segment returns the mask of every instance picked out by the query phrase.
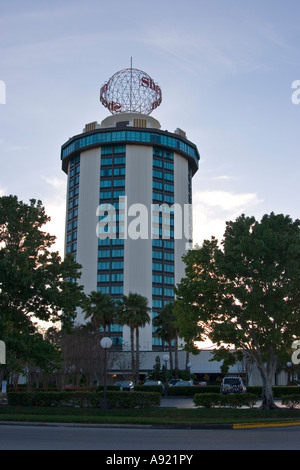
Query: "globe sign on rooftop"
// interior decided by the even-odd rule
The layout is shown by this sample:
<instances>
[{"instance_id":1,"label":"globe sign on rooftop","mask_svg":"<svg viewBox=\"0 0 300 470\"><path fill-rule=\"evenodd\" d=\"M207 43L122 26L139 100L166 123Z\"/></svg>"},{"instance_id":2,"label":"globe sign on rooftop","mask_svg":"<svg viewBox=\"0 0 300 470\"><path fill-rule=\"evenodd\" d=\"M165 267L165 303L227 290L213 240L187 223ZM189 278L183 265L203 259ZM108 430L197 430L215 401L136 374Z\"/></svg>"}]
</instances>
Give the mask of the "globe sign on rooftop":
<instances>
[{"instance_id":1,"label":"globe sign on rooftop","mask_svg":"<svg viewBox=\"0 0 300 470\"><path fill-rule=\"evenodd\" d=\"M161 89L148 74L140 70L133 68L127 68L116 73L101 87L100 94L100 101L113 114L133 112L149 115L153 110L159 106L162 100L162 94Z\"/></svg>"}]
</instances>

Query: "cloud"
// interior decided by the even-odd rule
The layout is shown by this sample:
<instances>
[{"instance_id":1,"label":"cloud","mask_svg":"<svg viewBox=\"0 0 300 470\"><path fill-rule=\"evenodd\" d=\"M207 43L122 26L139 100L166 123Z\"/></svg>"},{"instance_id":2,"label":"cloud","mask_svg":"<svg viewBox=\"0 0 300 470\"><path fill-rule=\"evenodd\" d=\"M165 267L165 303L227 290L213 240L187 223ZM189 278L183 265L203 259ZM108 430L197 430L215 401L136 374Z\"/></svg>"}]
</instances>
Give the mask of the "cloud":
<instances>
[{"instance_id":1,"label":"cloud","mask_svg":"<svg viewBox=\"0 0 300 470\"><path fill-rule=\"evenodd\" d=\"M204 239L210 239L213 235L220 241L223 237L226 225L226 221L234 220L240 215L254 209L263 201L259 199L255 193L235 193L218 190L196 192L193 196L193 237L194 243L201 245Z\"/></svg>"},{"instance_id":2,"label":"cloud","mask_svg":"<svg viewBox=\"0 0 300 470\"><path fill-rule=\"evenodd\" d=\"M202 192L196 193L193 200L194 204L201 203L211 207L219 207L219 208L227 211L230 210L230 211L238 209L238 210L242 210L242 208L254 203L258 202L257 194L252 193L236 194L229 192L218 190L211 191L207 190Z\"/></svg>"}]
</instances>

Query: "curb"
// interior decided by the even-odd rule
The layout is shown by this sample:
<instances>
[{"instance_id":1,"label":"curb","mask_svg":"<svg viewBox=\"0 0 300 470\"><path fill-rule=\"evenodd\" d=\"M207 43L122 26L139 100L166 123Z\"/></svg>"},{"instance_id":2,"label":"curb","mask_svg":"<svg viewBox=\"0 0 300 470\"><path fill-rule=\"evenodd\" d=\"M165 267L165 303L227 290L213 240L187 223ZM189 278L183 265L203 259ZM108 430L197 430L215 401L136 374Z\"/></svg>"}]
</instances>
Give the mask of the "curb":
<instances>
[{"instance_id":1,"label":"curb","mask_svg":"<svg viewBox=\"0 0 300 470\"><path fill-rule=\"evenodd\" d=\"M22 421L18 422L12 421L0 421L0 425L35 426L60 427L71 427L94 428L110 428L133 429L155 429L202 430L215 430L219 429L222 430L229 429L227 430L250 429L272 427L279 427L300 426L300 421L272 422L273 423L265 422L258 423L222 424L223 423L215 424L183 425L155 425L121 424L109 424L101 423L97 424L93 423L90 424L86 423L70 423L56 422L52 423L46 422L38 422Z\"/></svg>"},{"instance_id":2,"label":"curb","mask_svg":"<svg viewBox=\"0 0 300 470\"><path fill-rule=\"evenodd\" d=\"M275 422L269 423L271 422L253 423L249 423L233 424L233 429L246 429L253 428L274 427L281 427L296 426L300 426L300 421L284 421L282 422Z\"/></svg>"}]
</instances>

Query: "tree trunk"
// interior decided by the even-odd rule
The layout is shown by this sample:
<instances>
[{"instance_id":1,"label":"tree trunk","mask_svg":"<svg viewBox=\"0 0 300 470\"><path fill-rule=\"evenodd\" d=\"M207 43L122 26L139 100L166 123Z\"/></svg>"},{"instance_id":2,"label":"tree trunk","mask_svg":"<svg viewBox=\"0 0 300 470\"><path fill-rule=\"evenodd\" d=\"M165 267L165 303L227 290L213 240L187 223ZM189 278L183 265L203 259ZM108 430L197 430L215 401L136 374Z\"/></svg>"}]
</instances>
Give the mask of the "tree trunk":
<instances>
[{"instance_id":1,"label":"tree trunk","mask_svg":"<svg viewBox=\"0 0 300 470\"><path fill-rule=\"evenodd\" d=\"M262 395L262 403L261 408L264 409L269 410L278 408L274 401L272 387L272 377L268 376L263 377L262 375L263 384Z\"/></svg>"},{"instance_id":2,"label":"tree trunk","mask_svg":"<svg viewBox=\"0 0 300 470\"><path fill-rule=\"evenodd\" d=\"M130 331L131 349L131 363L132 373L135 377L136 364L135 363L135 357L134 340L134 328L130 327Z\"/></svg>"},{"instance_id":3,"label":"tree trunk","mask_svg":"<svg viewBox=\"0 0 300 470\"><path fill-rule=\"evenodd\" d=\"M137 327L136 330L136 350L135 371L135 384L138 385L139 383L139 371L140 367L139 352L139 327Z\"/></svg>"},{"instance_id":4,"label":"tree trunk","mask_svg":"<svg viewBox=\"0 0 300 470\"><path fill-rule=\"evenodd\" d=\"M270 356L266 363L263 363L260 359L258 362L256 357L256 362L261 376L262 382L262 403L261 408L263 409L270 410L278 408L274 401L272 386L272 381L276 370L277 360L275 354L270 354Z\"/></svg>"},{"instance_id":5,"label":"tree trunk","mask_svg":"<svg viewBox=\"0 0 300 470\"><path fill-rule=\"evenodd\" d=\"M175 341L174 353L175 359L175 377L178 378L178 372L179 368L178 361L178 337L176 334Z\"/></svg>"},{"instance_id":6,"label":"tree trunk","mask_svg":"<svg viewBox=\"0 0 300 470\"><path fill-rule=\"evenodd\" d=\"M168 345L168 346L170 361L170 370L173 370L174 369L173 362L172 348L172 344L170 339Z\"/></svg>"}]
</instances>

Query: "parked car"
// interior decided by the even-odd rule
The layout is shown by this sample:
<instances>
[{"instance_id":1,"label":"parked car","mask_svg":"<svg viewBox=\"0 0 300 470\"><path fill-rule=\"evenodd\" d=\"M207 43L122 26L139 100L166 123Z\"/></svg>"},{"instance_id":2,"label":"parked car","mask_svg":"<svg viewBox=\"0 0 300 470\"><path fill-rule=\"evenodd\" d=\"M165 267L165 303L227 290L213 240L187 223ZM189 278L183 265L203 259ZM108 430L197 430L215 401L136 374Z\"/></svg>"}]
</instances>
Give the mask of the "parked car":
<instances>
[{"instance_id":1,"label":"parked car","mask_svg":"<svg viewBox=\"0 0 300 470\"><path fill-rule=\"evenodd\" d=\"M116 386L119 386L121 391L130 391L134 389L134 385L132 381L120 381L115 383Z\"/></svg>"},{"instance_id":2,"label":"parked car","mask_svg":"<svg viewBox=\"0 0 300 470\"><path fill-rule=\"evenodd\" d=\"M245 393L246 391L246 387L241 377L237 376L228 376L223 378L221 385L220 391L222 394L237 393Z\"/></svg>"},{"instance_id":3,"label":"parked car","mask_svg":"<svg viewBox=\"0 0 300 470\"><path fill-rule=\"evenodd\" d=\"M173 386L193 386L193 382L192 380L186 381L182 380L178 382Z\"/></svg>"},{"instance_id":4,"label":"parked car","mask_svg":"<svg viewBox=\"0 0 300 470\"><path fill-rule=\"evenodd\" d=\"M145 381L143 385L148 386L162 386L163 388L163 385L161 381L151 380L147 380L149 381Z\"/></svg>"},{"instance_id":5,"label":"parked car","mask_svg":"<svg viewBox=\"0 0 300 470\"><path fill-rule=\"evenodd\" d=\"M170 387L174 386L178 384L178 382L182 382L184 380L180 379L170 379L168 383L169 388Z\"/></svg>"}]
</instances>

